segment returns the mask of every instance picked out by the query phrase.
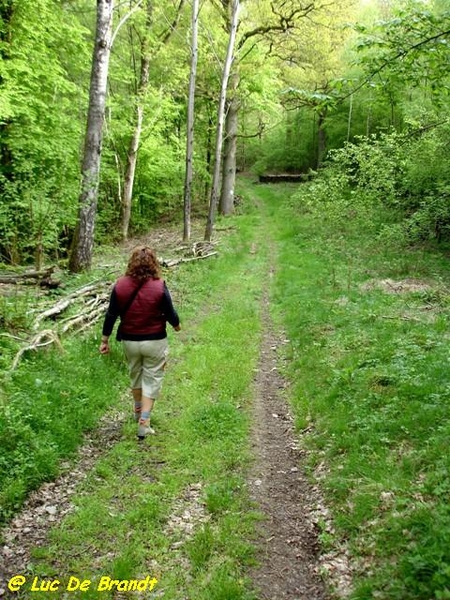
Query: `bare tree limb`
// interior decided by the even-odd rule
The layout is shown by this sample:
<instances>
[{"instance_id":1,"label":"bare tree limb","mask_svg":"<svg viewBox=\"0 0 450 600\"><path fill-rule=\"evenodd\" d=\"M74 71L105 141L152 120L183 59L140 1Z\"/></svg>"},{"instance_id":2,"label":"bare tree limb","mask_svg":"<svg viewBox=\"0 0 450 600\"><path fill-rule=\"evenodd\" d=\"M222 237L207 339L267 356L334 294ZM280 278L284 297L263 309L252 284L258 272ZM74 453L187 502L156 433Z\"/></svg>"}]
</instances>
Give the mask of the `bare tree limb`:
<instances>
[{"instance_id":1,"label":"bare tree limb","mask_svg":"<svg viewBox=\"0 0 450 600\"><path fill-rule=\"evenodd\" d=\"M41 279L50 277L55 270L55 266L53 266L43 270L27 271L29 272L19 273L5 274L4 276L0 276L0 283L17 283L27 279Z\"/></svg>"},{"instance_id":2,"label":"bare tree limb","mask_svg":"<svg viewBox=\"0 0 450 600\"><path fill-rule=\"evenodd\" d=\"M160 34L160 40L163 46L167 43L174 32L178 24L183 6L184 6L185 0L180 0L175 16L171 23L170 22L168 29L164 33Z\"/></svg>"},{"instance_id":3,"label":"bare tree limb","mask_svg":"<svg viewBox=\"0 0 450 600\"><path fill-rule=\"evenodd\" d=\"M24 353L30 350L36 350L54 343L61 353L63 352L63 348L59 339L57 335L54 331L50 330L42 330L34 336L30 342L30 344L20 349L16 355L13 361L10 371L14 371L17 367ZM44 342L41 340L46 340Z\"/></svg>"},{"instance_id":4,"label":"bare tree limb","mask_svg":"<svg viewBox=\"0 0 450 600\"><path fill-rule=\"evenodd\" d=\"M116 37L120 29L124 24L131 16L133 14L137 11L143 0L138 0L138 1L134 7L123 17L117 26L116 29L113 34L111 39L110 46L112 47Z\"/></svg>"},{"instance_id":5,"label":"bare tree limb","mask_svg":"<svg viewBox=\"0 0 450 600\"><path fill-rule=\"evenodd\" d=\"M262 36L272 32L285 32L296 27L295 19L306 17L310 12L314 10L315 6L313 2L305 7L299 7L292 9L289 14L285 15L277 11L272 1L271 3L271 8L274 15L279 18L279 22L264 26L260 26L243 34L237 45L238 52L243 46L247 40L258 35Z\"/></svg>"}]
</instances>

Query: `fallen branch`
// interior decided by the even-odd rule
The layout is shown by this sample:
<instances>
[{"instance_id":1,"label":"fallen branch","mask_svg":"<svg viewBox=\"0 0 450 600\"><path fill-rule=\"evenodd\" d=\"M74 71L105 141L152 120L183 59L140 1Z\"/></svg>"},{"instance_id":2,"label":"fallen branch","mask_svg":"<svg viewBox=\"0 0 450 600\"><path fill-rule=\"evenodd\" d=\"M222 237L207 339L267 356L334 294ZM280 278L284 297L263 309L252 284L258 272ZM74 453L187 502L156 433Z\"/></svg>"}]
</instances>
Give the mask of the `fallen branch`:
<instances>
[{"instance_id":1,"label":"fallen branch","mask_svg":"<svg viewBox=\"0 0 450 600\"><path fill-rule=\"evenodd\" d=\"M217 231L229 231L237 229L235 225L217 226L216 224L215 229Z\"/></svg>"},{"instance_id":2,"label":"fallen branch","mask_svg":"<svg viewBox=\"0 0 450 600\"><path fill-rule=\"evenodd\" d=\"M97 291L105 286L105 282L97 283L87 285L73 292L66 297L60 300L53 306L38 315L33 324L32 330L36 331L44 320L51 317L55 317L65 311L69 306L73 304L82 297L95 294L94 303L98 297ZM107 293L105 292L103 297L107 298Z\"/></svg>"},{"instance_id":3,"label":"fallen branch","mask_svg":"<svg viewBox=\"0 0 450 600\"><path fill-rule=\"evenodd\" d=\"M69 298L60 301L55 305L49 309L40 314L35 320L33 326L33 330L36 331L39 327L42 321L49 317L59 314L65 310L69 306L75 301Z\"/></svg>"},{"instance_id":4,"label":"fallen branch","mask_svg":"<svg viewBox=\"0 0 450 600\"><path fill-rule=\"evenodd\" d=\"M16 340L22 342L26 341L22 338L18 336L5 332L1 332L0 335L1 336Z\"/></svg>"},{"instance_id":5,"label":"fallen branch","mask_svg":"<svg viewBox=\"0 0 450 600\"><path fill-rule=\"evenodd\" d=\"M63 349L58 335L69 332L80 333L92 326L104 315L108 304L111 286L111 281L98 280L88 284L60 299L52 306L37 315L32 326L35 335L28 341L21 340L27 344L17 352L12 364L11 371L15 370L26 352L55 344L62 353ZM194 256L175 259L159 259L162 266L170 268L182 263L186 263L218 255L217 251L207 251L214 247L213 243L196 242L192 249ZM57 331L49 329L38 331L43 321L50 318L56 321L57 317L77 302L81 304L76 314L66 316L58 320Z\"/></svg>"},{"instance_id":6,"label":"fallen branch","mask_svg":"<svg viewBox=\"0 0 450 600\"><path fill-rule=\"evenodd\" d=\"M398 319L406 321L411 321L421 323L423 322L423 320L411 316L403 315L393 316L383 315L379 315L380 317L381 318L389 320L398 320Z\"/></svg>"},{"instance_id":7,"label":"fallen branch","mask_svg":"<svg viewBox=\"0 0 450 600\"><path fill-rule=\"evenodd\" d=\"M217 242L211 241L200 241L194 243L192 249L192 253L194 257L201 256L205 256L211 252L212 252Z\"/></svg>"},{"instance_id":8,"label":"fallen branch","mask_svg":"<svg viewBox=\"0 0 450 600\"><path fill-rule=\"evenodd\" d=\"M88 312L81 313L75 316L68 320L61 330L62 333L65 333L69 330L80 324L83 324L80 330L84 330L88 326L92 325L97 321L100 316L104 315L105 311L105 305L102 305Z\"/></svg>"},{"instance_id":9,"label":"fallen branch","mask_svg":"<svg viewBox=\"0 0 450 600\"><path fill-rule=\"evenodd\" d=\"M181 263L185 263L207 258L215 255L219 255L217 251L214 251L204 255L199 255L194 257L188 258L171 259L165 260L161 260L160 262L162 266L170 268L177 265Z\"/></svg>"},{"instance_id":10,"label":"fallen branch","mask_svg":"<svg viewBox=\"0 0 450 600\"><path fill-rule=\"evenodd\" d=\"M42 330L31 339L30 344L20 349L16 355L14 359L12 364L11 371L14 371L17 367L24 353L30 350L36 350L54 343L62 354L63 348L59 339L57 335L54 331L50 330ZM44 339L48 340L43 342Z\"/></svg>"}]
</instances>

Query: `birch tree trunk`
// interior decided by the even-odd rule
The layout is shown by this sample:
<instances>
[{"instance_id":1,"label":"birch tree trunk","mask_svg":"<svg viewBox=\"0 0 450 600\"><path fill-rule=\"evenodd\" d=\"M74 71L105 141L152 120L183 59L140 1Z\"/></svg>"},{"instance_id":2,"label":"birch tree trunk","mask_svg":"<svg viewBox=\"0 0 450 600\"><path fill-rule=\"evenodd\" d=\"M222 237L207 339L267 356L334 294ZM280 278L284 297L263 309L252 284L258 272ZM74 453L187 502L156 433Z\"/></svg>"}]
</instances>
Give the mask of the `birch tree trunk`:
<instances>
[{"instance_id":1,"label":"birch tree trunk","mask_svg":"<svg viewBox=\"0 0 450 600\"><path fill-rule=\"evenodd\" d=\"M150 53L148 37L148 31L151 27L153 6L151 0L147 0L146 31L141 46L141 61L140 78L136 97L135 116L135 124L127 155L127 163L124 181L124 189L122 207L122 236L123 240L127 240L128 236L135 174L139 144L141 136L144 113L144 108L145 94L148 86L150 66Z\"/></svg>"},{"instance_id":2,"label":"birch tree trunk","mask_svg":"<svg viewBox=\"0 0 450 600\"><path fill-rule=\"evenodd\" d=\"M207 129L206 150L205 163L206 169L206 173L211 176L211 169L213 149L213 140L214 120L209 107L208 108L208 122ZM211 179L206 176L203 195L203 199L206 204L211 193Z\"/></svg>"},{"instance_id":3,"label":"birch tree trunk","mask_svg":"<svg viewBox=\"0 0 450 600\"><path fill-rule=\"evenodd\" d=\"M109 62L111 46L113 9L115 0L97 0L97 11L96 34L92 63L87 124L82 165L81 184L81 191L79 199L79 214L69 262L69 270L74 273L89 269L91 265L93 249L99 175L101 158L102 136L106 99Z\"/></svg>"},{"instance_id":4,"label":"birch tree trunk","mask_svg":"<svg viewBox=\"0 0 450 600\"><path fill-rule=\"evenodd\" d=\"M236 153L238 128L239 102L237 95L237 90L239 82L239 76L236 71L231 77L232 84L231 87L231 97L229 102L225 120L225 128L224 151L222 174L222 184L219 208L219 212L223 215L228 215L232 213L234 208L234 193L236 174Z\"/></svg>"},{"instance_id":5,"label":"birch tree trunk","mask_svg":"<svg viewBox=\"0 0 450 600\"><path fill-rule=\"evenodd\" d=\"M238 24L239 0L232 0L232 5L230 25L230 33L229 37L226 57L224 65L219 103L218 107L215 152L215 160L209 209L204 238L206 242L211 240L218 200L221 165L223 133L227 87L233 58L237 27Z\"/></svg>"},{"instance_id":6,"label":"birch tree trunk","mask_svg":"<svg viewBox=\"0 0 450 600\"><path fill-rule=\"evenodd\" d=\"M198 55L198 26L199 0L193 0L192 13L191 53L191 64L189 84L189 92L187 118L186 162L185 174L184 197L184 220L183 241L189 241L191 233L191 215L192 193L193 171L194 128L194 116L196 79Z\"/></svg>"}]
</instances>

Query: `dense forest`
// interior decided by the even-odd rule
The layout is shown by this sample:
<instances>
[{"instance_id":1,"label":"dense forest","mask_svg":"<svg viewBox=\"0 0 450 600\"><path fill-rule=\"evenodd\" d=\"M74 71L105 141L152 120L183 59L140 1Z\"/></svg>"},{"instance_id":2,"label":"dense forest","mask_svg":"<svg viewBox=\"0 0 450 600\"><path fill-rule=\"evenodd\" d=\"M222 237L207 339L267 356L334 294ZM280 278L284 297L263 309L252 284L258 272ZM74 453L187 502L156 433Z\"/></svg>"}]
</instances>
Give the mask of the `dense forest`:
<instances>
[{"instance_id":1,"label":"dense forest","mask_svg":"<svg viewBox=\"0 0 450 600\"><path fill-rule=\"evenodd\" d=\"M96 6L83 0L73 2L5 0L1 8L1 221L1 261L6 265L41 265L46 261L66 260L72 272L89 268L94 240L118 241L143 230L163 217L176 218L185 220L184 237L188 239L190 214L208 219L210 237L216 210L226 215L233 210L235 171L262 173L296 173L310 179L327 166L325 187L345 187L348 202L378 202L392 209L391 233L414 241L432 238L442 242L449 236L448 191L448 72L450 15L445 1L392 1L354 2L227 0L191 4L183 0L99 1Z\"/></svg>"}]
</instances>

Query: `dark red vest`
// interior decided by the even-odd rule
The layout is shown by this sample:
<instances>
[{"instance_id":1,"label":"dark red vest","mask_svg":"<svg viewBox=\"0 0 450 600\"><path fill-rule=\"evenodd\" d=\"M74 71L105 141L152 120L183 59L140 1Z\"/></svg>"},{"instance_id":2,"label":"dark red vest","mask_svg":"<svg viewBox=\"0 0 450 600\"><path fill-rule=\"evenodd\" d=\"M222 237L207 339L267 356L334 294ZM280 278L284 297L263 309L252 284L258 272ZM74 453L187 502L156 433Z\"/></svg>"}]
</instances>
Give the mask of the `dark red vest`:
<instances>
[{"instance_id":1,"label":"dark red vest","mask_svg":"<svg viewBox=\"0 0 450 600\"><path fill-rule=\"evenodd\" d=\"M156 334L165 332L166 320L161 308L164 294L164 281L161 279L149 279L142 285L132 303L121 322L121 328L122 334L140 335L149 334ZM133 293L139 284L134 278L127 276L120 277L115 286L116 293L121 312L123 311Z\"/></svg>"}]
</instances>

